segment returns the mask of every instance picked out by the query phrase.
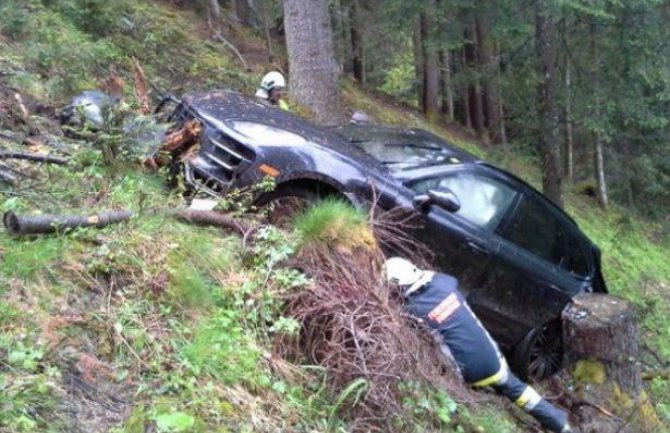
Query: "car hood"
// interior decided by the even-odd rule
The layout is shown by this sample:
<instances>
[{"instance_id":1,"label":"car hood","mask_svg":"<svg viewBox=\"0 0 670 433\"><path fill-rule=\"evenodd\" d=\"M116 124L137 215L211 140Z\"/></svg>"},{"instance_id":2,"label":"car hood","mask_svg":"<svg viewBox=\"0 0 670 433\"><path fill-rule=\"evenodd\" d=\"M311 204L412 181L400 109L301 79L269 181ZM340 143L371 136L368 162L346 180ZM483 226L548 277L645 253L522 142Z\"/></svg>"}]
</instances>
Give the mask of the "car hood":
<instances>
[{"instance_id":1,"label":"car hood","mask_svg":"<svg viewBox=\"0 0 670 433\"><path fill-rule=\"evenodd\" d=\"M355 164L384 173L388 171L382 164L359 148L351 144L338 135L329 130L324 129L284 110L266 105L237 92L222 90L203 93L192 93L184 96L183 101L202 118L237 139L251 146L259 145L238 134L232 127L231 120L260 123L298 134L306 140L306 146L317 146L327 151L332 152L351 160Z\"/></svg>"}]
</instances>

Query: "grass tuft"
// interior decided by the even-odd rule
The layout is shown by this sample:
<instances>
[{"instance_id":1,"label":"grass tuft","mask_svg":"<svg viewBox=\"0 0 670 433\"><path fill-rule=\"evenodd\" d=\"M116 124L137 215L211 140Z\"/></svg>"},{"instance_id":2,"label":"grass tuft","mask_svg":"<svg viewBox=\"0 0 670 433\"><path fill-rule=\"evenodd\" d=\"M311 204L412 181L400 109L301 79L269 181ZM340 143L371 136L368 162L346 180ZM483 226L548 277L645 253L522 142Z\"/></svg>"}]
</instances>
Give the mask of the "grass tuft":
<instances>
[{"instance_id":1,"label":"grass tuft","mask_svg":"<svg viewBox=\"0 0 670 433\"><path fill-rule=\"evenodd\" d=\"M370 229L369 222L365 214L344 201L336 199L326 199L309 208L303 213L297 216L294 222L295 229L304 244L313 243L317 244L338 245L346 247L364 246L370 247L375 245L374 237Z\"/></svg>"}]
</instances>

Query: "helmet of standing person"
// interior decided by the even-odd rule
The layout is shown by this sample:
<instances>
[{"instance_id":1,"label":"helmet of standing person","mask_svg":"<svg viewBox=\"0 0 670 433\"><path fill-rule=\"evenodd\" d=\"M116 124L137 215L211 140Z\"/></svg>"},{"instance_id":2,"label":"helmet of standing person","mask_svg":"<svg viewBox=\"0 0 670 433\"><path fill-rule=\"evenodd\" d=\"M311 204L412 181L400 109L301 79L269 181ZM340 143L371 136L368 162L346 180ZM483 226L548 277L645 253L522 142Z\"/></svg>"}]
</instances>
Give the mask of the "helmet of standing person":
<instances>
[{"instance_id":1,"label":"helmet of standing person","mask_svg":"<svg viewBox=\"0 0 670 433\"><path fill-rule=\"evenodd\" d=\"M420 280L424 272L418 268L410 261L399 257L393 257L388 259L387 259L384 265L384 272L388 283L398 285L402 287L406 286L410 286Z\"/></svg>"},{"instance_id":2,"label":"helmet of standing person","mask_svg":"<svg viewBox=\"0 0 670 433\"><path fill-rule=\"evenodd\" d=\"M277 88L281 89L286 87L286 81L284 77L280 72L276 71L271 71L262 78L260 86L256 93L256 97L263 99L268 99L270 95L269 94L271 90Z\"/></svg>"}]
</instances>

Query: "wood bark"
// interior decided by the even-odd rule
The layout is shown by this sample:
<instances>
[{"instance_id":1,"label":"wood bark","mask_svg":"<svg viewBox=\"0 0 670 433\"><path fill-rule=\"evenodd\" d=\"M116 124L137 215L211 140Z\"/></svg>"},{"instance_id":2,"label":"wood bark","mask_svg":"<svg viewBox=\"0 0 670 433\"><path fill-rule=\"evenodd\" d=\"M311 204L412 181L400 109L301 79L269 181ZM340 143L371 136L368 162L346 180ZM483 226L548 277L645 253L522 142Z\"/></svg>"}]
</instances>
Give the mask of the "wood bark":
<instances>
[{"instance_id":1,"label":"wood bark","mask_svg":"<svg viewBox=\"0 0 670 433\"><path fill-rule=\"evenodd\" d=\"M565 149L564 155L565 163L565 177L570 182L574 182L574 146L573 139L572 118L571 95L572 91L571 72L571 64L568 58L566 62L565 81L565 94L564 117Z\"/></svg>"},{"instance_id":2,"label":"wood bark","mask_svg":"<svg viewBox=\"0 0 670 433\"><path fill-rule=\"evenodd\" d=\"M463 108L463 123L468 129L472 129L472 119L470 107L469 84L464 83L461 90L462 94ZM466 47L464 46L461 51L461 69L465 69L467 66L467 62Z\"/></svg>"},{"instance_id":3,"label":"wood bark","mask_svg":"<svg viewBox=\"0 0 670 433\"><path fill-rule=\"evenodd\" d=\"M597 196L599 205L605 210L608 206L608 194L605 173L602 137L597 131L594 135L594 161L597 183Z\"/></svg>"},{"instance_id":4,"label":"wood bark","mask_svg":"<svg viewBox=\"0 0 670 433\"><path fill-rule=\"evenodd\" d=\"M434 28L435 0L426 0L426 10L421 14L421 39L424 64L423 73L423 112L430 121L436 121L439 113L439 78L438 55L433 38Z\"/></svg>"},{"instance_id":5,"label":"wood bark","mask_svg":"<svg viewBox=\"0 0 670 433\"><path fill-rule=\"evenodd\" d=\"M550 0L536 0L535 5L535 48L537 73L539 80L537 88L538 142L539 150L542 157L542 179L543 193L557 205L562 206L562 172L560 166L560 155L557 126L558 122L555 98L555 65L554 61L555 25L549 12Z\"/></svg>"},{"instance_id":6,"label":"wood bark","mask_svg":"<svg viewBox=\"0 0 670 433\"><path fill-rule=\"evenodd\" d=\"M0 159L17 159L45 163L49 163L59 165L68 165L69 161L64 158L47 155L34 154L30 153L16 152L8 152L0 151Z\"/></svg>"},{"instance_id":7,"label":"wood bark","mask_svg":"<svg viewBox=\"0 0 670 433\"><path fill-rule=\"evenodd\" d=\"M597 185L597 190L596 192L598 203L605 210L608 206L608 198L604 164L603 145L602 136L599 130L596 129L593 133L594 159L594 163L593 167ZM600 62L599 50L597 50L595 38L595 24L591 23L591 29L590 50L595 70L594 72L595 82L593 82L595 101L594 117L597 123L601 121L601 113L600 109L601 103L601 95L600 82L598 73Z\"/></svg>"},{"instance_id":8,"label":"wood bark","mask_svg":"<svg viewBox=\"0 0 670 433\"><path fill-rule=\"evenodd\" d=\"M502 90L500 85L502 72L501 73L500 58L500 52L499 47L497 51L496 71L499 84L496 86L498 94L497 95L498 108L499 118L499 132L500 144L506 145L508 141L507 138L505 120L505 115L503 99Z\"/></svg>"},{"instance_id":9,"label":"wood bark","mask_svg":"<svg viewBox=\"0 0 670 433\"><path fill-rule=\"evenodd\" d=\"M333 36L328 8L328 0L313 0L306 2L299 0L284 0L284 14L286 34L286 41L289 60L290 76L290 91L293 98L296 102L310 109L314 114L316 122L325 125L335 125L345 121L339 95L338 76L338 67L335 56L333 44Z\"/></svg>"},{"instance_id":10,"label":"wood bark","mask_svg":"<svg viewBox=\"0 0 670 433\"><path fill-rule=\"evenodd\" d=\"M636 361L640 354L638 326L635 317L633 305L624 300L601 294L583 294L575 297L570 305L562 314L564 347L567 359L570 363L583 359L593 360L603 364L606 368L607 376L628 393L635 397L639 396L642 389L642 380L639 367Z\"/></svg>"},{"instance_id":11,"label":"wood bark","mask_svg":"<svg viewBox=\"0 0 670 433\"><path fill-rule=\"evenodd\" d=\"M249 0L234 0L235 14L241 23L245 25L250 25L252 22L252 9L250 3L249 5Z\"/></svg>"},{"instance_id":12,"label":"wood bark","mask_svg":"<svg viewBox=\"0 0 670 433\"><path fill-rule=\"evenodd\" d=\"M446 115L448 122L453 122L455 118L455 113L452 76L451 71L451 52L447 49L443 49L440 54L441 64L441 77L442 103L442 112Z\"/></svg>"},{"instance_id":13,"label":"wood bark","mask_svg":"<svg viewBox=\"0 0 670 433\"><path fill-rule=\"evenodd\" d=\"M414 55L415 77L417 85L418 104L421 109L425 106L424 77L424 68L425 66L423 49L422 48L423 43L421 33L421 21L420 17L416 19L413 32L413 51Z\"/></svg>"},{"instance_id":14,"label":"wood bark","mask_svg":"<svg viewBox=\"0 0 670 433\"><path fill-rule=\"evenodd\" d=\"M221 14L221 8L219 2L219 0L209 0L209 5L208 10L211 16L216 19L220 18Z\"/></svg>"},{"instance_id":15,"label":"wood bark","mask_svg":"<svg viewBox=\"0 0 670 433\"><path fill-rule=\"evenodd\" d=\"M499 142L498 133L499 124L498 113L497 93L495 86L497 77L495 73L494 64L495 57L491 55L490 49L488 21L483 11L484 7L479 7L474 15L477 52L479 82L480 82L484 126L487 128L484 132L488 135L489 140L495 143Z\"/></svg>"},{"instance_id":16,"label":"wood bark","mask_svg":"<svg viewBox=\"0 0 670 433\"><path fill-rule=\"evenodd\" d=\"M477 73L469 74L475 79L470 85L468 91L470 114L472 121L472 126L479 136L485 132L485 127L483 97L483 93L480 80ZM466 37L465 51L466 55L466 65L471 71L479 72L479 60L478 58L476 24L473 16L471 16L469 25L466 29L465 37Z\"/></svg>"},{"instance_id":17,"label":"wood bark","mask_svg":"<svg viewBox=\"0 0 670 433\"><path fill-rule=\"evenodd\" d=\"M361 83L365 83L366 80L364 56L364 48L362 32L361 13L361 6L359 0L352 0L350 9L351 37L352 67L353 77Z\"/></svg>"},{"instance_id":18,"label":"wood bark","mask_svg":"<svg viewBox=\"0 0 670 433\"><path fill-rule=\"evenodd\" d=\"M117 211L101 212L96 214L83 216L75 215L37 215L33 216L23 215L18 215L12 212L5 213L3 217L3 222L7 230L14 235L39 234L53 233L67 229L71 229L81 227L93 227L100 228L112 224L126 221L133 217L134 212L126 210Z\"/></svg>"}]
</instances>

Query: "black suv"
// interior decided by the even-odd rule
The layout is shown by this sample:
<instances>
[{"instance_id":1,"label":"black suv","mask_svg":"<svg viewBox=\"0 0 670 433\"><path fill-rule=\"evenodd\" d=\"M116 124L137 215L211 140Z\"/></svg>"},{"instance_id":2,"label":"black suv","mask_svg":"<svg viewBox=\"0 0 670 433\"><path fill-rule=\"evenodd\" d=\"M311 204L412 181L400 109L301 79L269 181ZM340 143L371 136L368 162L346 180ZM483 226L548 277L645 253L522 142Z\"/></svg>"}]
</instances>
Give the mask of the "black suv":
<instances>
[{"instance_id":1,"label":"black suv","mask_svg":"<svg viewBox=\"0 0 670 433\"><path fill-rule=\"evenodd\" d=\"M414 234L435 252L439 269L457 277L472 307L508 355L513 368L524 377L543 378L560 368L562 352L560 314L573 295L587 291L607 292L601 271L599 250L581 231L574 220L535 189L517 177L456 148L444 140L423 130L369 125L352 125L326 130L284 111L262 105L238 93L219 91L211 93L187 95L171 114L171 120L179 124L191 119L199 119L205 127L198 155L184 166L187 180L193 188L215 195L225 194L230 188L248 186L268 175L276 178L276 190L257 198L260 205L295 197L308 200L329 195L339 196L356 205L364 205L374 196L383 208L403 207L421 213L425 226Z\"/></svg>"}]
</instances>

